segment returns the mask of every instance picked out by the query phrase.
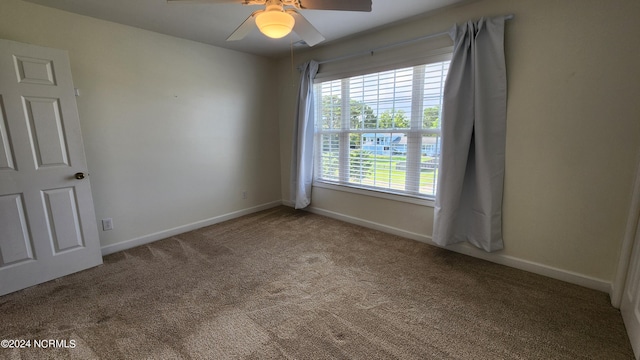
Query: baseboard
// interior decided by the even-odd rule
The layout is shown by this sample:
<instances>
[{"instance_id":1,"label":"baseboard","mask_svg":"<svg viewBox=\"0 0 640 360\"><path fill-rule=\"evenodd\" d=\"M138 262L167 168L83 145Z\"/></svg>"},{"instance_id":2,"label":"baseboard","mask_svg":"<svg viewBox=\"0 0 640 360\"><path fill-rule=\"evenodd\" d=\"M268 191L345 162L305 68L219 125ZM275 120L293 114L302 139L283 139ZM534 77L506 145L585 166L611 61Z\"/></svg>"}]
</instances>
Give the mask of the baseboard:
<instances>
[{"instance_id":1,"label":"baseboard","mask_svg":"<svg viewBox=\"0 0 640 360\"><path fill-rule=\"evenodd\" d=\"M180 234L186 232L236 218L242 216L282 205L283 201L276 201L236 211L218 216L162 231L109 245L103 246L101 250L103 256L129 249Z\"/></svg>"},{"instance_id":2,"label":"baseboard","mask_svg":"<svg viewBox=\"0 0 640 360\"><path fill-rule=\"evenodd\" d=\"M456 252L496 263L552 278L610 294L612 289L611 282L577 273L526 260L513 257L508 255L492 253L488 253L474 247L462 244L456 244L444 248ZM434 246L443 247L433 242L430 236L416 233L371 221L358 218L327 210L311 206L304 210L317 214L380 231L422 242Z\"/></svg>"},{"instance_id":3,"label":"baseboard","mask_svg":"<svg viewBox=\"0 0 640 360\"><path fill-rule=\"evenodd\" d=\"M282 205L290 207L295 207L295 202L294 202L290 200L282 200Z\"/></svg>"},{"instance_id":4,"label":"baseboard","mask_svg":"<svg viewBox=\"0 0 640 360\"><path fill-rule=\"evenodd\" d=\"M449 250L485 260L563 281L611 294L612 288L611 282L577 273L522 259L502 254L488 253L474 247L461 244L444 247ZM293 207L294 202L286 200L267 203L237 211L155 233L105 246L100 249L103 256L132 248L207 226L278 206L282 205ZM311 206L304 210L317 214L391 234L425 243L433 246L442 247L433 242L430 236L421 234L363 219Z\"/></svg>"}]
</instances>

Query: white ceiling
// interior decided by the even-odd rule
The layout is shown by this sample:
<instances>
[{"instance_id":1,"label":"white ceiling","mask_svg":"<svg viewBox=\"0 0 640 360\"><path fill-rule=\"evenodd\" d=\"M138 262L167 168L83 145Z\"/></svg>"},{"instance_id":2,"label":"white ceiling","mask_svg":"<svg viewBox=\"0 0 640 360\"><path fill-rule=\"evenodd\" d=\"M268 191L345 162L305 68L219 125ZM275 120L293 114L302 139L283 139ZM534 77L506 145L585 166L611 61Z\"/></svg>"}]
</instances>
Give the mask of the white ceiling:
<instances>
[{"instance_id":1,"label":"white ceiling","mask_svg":"<svg viewBox=\"0 0 640 360\"><path fill-rule=\"evenodd\" d=\"M23 0L30 2L114 22L212 45L259 55L275 57L288 54L291 44L301 40L295 33L282 39L271 39L262 35L256 28L244 39L227 43L226 38L254 11L262 7L239 4L241 0L232 0L226 3L213 4L193 3L168 3L164 0ZM311 22L326 38L324 43L383 26L441 8L470 0L373 0L372 12L359 12L312 10L300 10L301 14Z\"/></svg>"}]
</instances>

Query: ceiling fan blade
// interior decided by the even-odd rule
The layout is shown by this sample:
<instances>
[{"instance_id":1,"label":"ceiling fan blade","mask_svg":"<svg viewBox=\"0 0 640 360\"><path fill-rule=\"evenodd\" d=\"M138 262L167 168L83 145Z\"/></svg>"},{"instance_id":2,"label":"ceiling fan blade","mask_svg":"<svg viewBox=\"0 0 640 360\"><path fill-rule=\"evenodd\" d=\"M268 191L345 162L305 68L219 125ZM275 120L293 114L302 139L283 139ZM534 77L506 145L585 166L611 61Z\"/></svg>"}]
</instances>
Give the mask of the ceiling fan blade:
<instances>
[{"instance_id":1,"label":"ceiling fan blade","mask_svg":"<svg viewBox=\"0 0 640 360\"><path fill-rule=\"evenodd\" d=\"M167 0L167 3L172 4L199 4L197 3L206 4L212 4L233 3L238 3L242 0Z\"/></svg>"},{"instance_id":2,"label":"ceiling fan blade","mask_svg":"<svg viewBox=\"0 0 640 360\"><path fill-rule=\"evenodd\" d=\"M326 10L356 11L371 12L372 10L372 0L300 0L301 9Z\"/></svg>"},{"instance_id":3,"label":"ceiling fan blade","mask_svg":"<svg viewBox=\"0 0 640 360\"><path fill-rule=\"evenodd\" d=\"M234 31L225 41L235 41L243 39L255 26L255 18L257 14L263 12L263 10L259 10L254 12Z\"/></svg>"},{"instance_id":4,"label":"ceiling fan blade","mask_svg":"<svg viewBox=\"0 0 640 360\"><path fill-rule=\"evenodd\" d=\"M267 0L166 0L167 3L172 4L221 4L236 3L244 5L264 5Z\"/></svg>"},{"instance_id":5,"label":"ceiling fan blade","mask_svg":"<svg viewBox=\"0 0 640 360\"><path fill-rule=\"evenodd\" d=\"M305 18L300 14L294 10L290 9L286 11L293 16L295 20L293 31L301 37L309 46L313 46L325 40L324 36Z\"/></svg>"}]
</instances>

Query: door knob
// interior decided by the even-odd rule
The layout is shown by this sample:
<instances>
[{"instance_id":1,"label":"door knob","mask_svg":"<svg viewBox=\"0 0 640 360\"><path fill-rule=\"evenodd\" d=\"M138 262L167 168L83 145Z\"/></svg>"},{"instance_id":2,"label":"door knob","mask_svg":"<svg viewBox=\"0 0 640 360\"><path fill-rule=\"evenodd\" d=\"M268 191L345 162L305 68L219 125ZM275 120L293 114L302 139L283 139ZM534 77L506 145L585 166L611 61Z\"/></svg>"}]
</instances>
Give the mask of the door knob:
<instances>
[{"instance_id":1,"label":"door knob","mask_svg":"<svg viewBox=\"0 0 640 360\"><path fill-rule=\"evenodd\" d=\"M85 177L84 173L80 172L79 172L74 175L76 179L84 179Z\"/></svg>"}]
</instances>

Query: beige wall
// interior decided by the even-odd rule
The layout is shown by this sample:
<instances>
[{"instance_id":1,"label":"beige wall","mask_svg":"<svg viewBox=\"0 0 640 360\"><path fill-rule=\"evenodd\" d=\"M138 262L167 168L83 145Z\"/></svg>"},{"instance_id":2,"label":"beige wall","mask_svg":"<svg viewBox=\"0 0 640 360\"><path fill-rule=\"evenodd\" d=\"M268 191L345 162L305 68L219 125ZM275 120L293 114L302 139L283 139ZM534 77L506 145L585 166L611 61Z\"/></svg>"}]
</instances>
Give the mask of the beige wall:
<instances>
[{"instance_id":1,"label":"beige wall","mask_svg":"<svg viewBox=\"0 0 640 360\"><path fill-rule=\"evenodd\" d=\"M506 51L509 87L505 190L503 211L505 250L491 256L514 259L524 264L532 263L608 283L613 280L630 200L633 176L640 145L640 38L640 3L636 0L483 0L449 9L371 34L324 46L295 56L298 63L310 58L322 60L445 30L453 24L484 16L514 14L506 29ZM314 188L312 206L429 238L432 232L433 208L325 189ZM286 79L281 87L280 124L283 198L289 199L291 129L295 95L289 57L279 62L280 78Z\"/></svg>"},{"instance_id":2,"label":"beige wall","mask_svg":"<svg viewBox=\"0 0 640 360\"><path fill-rule=\"evenodd\" d=\"M113 217L115 230L100 233L102 246L119 243L281 199L279 165L277 106L264 97L275 90L274 62L265 58L244 54L14 0L1 0L0 5L0 38L68 50L75 84L81 95L77 99L97 218ZM248 191L248 199L242 200L242 191Z\"/></svg>"}]
</instances>

